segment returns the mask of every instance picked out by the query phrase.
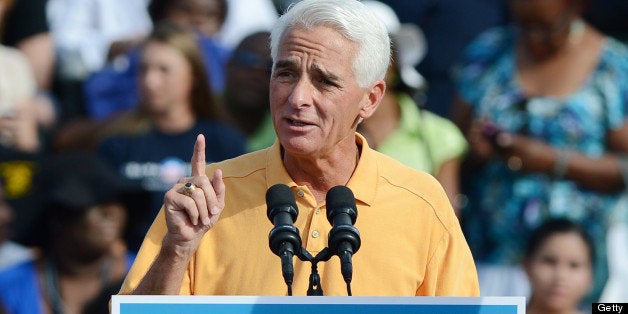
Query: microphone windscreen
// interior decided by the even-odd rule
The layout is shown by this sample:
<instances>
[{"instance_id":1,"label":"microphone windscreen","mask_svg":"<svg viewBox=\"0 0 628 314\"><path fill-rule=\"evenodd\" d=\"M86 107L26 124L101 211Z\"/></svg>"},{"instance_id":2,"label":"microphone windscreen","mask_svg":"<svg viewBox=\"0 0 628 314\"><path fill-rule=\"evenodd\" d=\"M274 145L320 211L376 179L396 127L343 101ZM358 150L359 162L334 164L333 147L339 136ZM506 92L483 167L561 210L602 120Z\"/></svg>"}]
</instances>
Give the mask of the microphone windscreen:
<instances>
[{"instance_id":1,"label":"microphone windscreen","mask_svg":"<svg viewBox=\"0 0 628 314\"><path fill-rule=\"evenodd\" d=\"M350 208L354 210L357 216L357 209L354 195L348 187L339 185L334 187L333 187L327 192L326 197L326 201L327 213L328 219L333 210L343 208Z\"/></svg>"},{"instance_id":2,"label":"microphone windscreen","mask_svg":"<svg viewBox=\"0 0 628 314\"><path fill-rule=\"evenodd\" d=\"M296 208L296 201L293 193L291 189L287 185L283 184L275 184L268 189L266 193L266 203L269 212L272 209L280 207L289 206Z\"/></svg>"},{"instance_id":3,"label":"microphone windscreen","mask_svg":"<svg viewBox=\"0 0 628 314\"><path fill-rule=\"evenodd\" d=\"M326 195L326 202L328 208L333 207L331 208L344 207L356 207L354 194L352 192L348 187L339 185L330 189Z\"/></svg>"}]
</instances>

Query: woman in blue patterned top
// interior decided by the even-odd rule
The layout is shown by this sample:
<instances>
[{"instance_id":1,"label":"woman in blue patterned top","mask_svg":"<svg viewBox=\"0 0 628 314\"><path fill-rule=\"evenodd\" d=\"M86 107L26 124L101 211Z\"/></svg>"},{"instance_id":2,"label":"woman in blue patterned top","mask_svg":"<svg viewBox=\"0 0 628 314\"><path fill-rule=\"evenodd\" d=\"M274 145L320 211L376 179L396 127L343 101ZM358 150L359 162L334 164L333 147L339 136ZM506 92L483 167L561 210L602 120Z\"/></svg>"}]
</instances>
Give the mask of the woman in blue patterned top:
<instances>
[{"instance_id":1,"label":"woman in blue patterned top","mask_svg":"<svg viewBox=\"0 0 628 314\"><path fill-rule=\"evenodd\" d=\"M617 204L625 184L622 174L622 163L626 165L624 154L628 152L628 48L617 40L604 35L582 20L581 15L585 8L585 0L509 0L514 25L485 31L467 48L460 63L455 69L459 101L456 105L455 120L464 132L470 144L463 180L469 203L463 212L466 235L477 262L482 293L486 295L526 294L526 285L515 288L526 279L515 265L520 260L525 241L531 230L550 217L568 217L584 224L600 247L595 270L596 282L592 297L596 297L606 280L604 236L612 208L627 208Z\"/></svg>"}]
</instances>

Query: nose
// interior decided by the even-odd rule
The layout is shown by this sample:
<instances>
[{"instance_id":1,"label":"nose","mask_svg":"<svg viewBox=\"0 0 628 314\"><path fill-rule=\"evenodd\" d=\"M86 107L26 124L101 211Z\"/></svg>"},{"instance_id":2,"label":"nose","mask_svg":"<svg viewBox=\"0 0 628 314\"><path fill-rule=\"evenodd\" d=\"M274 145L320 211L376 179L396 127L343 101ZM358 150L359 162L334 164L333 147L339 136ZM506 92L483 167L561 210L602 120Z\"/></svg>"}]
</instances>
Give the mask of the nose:
<instances>
[{"instance_id":1,"label":"nose","mask_svg":"<svg viewBox=\"0 0 628 314\"><path fill-rule=\"evenodd\" d=\"M310 80L306 77L302 75L293 87L289 98L289 102L293 107L298 109L305 106L311 106L313 102L313 97L314 89L313 85Z\"/></svg>"},{"instance_id":2,"label":"nose","mask_svg":"<svg viewBox=\"0 0 628 314\"><path fill-rule=\"evenodd\" d=\"M571 276L571 271L568 265L557 265L554 270L555 271L554 276L554 281L559 284L563 284L567 282L569 282L569 280Z\"/></svg>"}]
</instances>

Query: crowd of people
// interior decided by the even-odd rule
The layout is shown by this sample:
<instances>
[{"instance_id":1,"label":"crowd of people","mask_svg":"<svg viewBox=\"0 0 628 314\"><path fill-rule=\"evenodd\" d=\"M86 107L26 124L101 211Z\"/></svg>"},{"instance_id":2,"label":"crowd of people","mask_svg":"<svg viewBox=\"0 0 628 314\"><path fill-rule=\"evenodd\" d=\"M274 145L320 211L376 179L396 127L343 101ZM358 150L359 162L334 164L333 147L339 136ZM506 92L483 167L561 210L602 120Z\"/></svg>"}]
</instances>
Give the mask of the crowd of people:
<instances>
[{"instance_id":1,"label":"crowd of people","mask_svg":"<svg viewBox=\"0 0 628 314\"><path fill-rule=\"evenodd\" d=\"M262 212L264 192L274 183L288 183L303 211L296 222L308 250L321 251L327 222L316 215L325 207L325 192L335 185L346 185L355 191L363 245L354 262L369 269L368 262L390 263L376 256L378 245L393 245L408 254L389 267L399 270L397 287L365 287L363 283L392 276L377 270L354 274L355 295L438 295L527 296L529 314L586 309L592 301L627 302L626 270L619 261L625 252L628 211L628 29L612 19L628 9L623 2L576 0L438 1L363 0L359 6L324 0L0 0L0 313L105 313L112 293L265 294L259 286L240 287L204 277L235 281L238 274L207 272L230 262L230 268L246 269L248 264L233 261L244 256L274 266L277 256L257 257L272 226L265 217L242 214ZM414 272L409 258L421 258L434 253L442 264L423 267L461 267L476 275L476 279L439 270L435 275ZM237 237L247 245L225 248L221 241L232 236L239 223L251 234ZM421 244L416 236L447 237L448 252L432 251L435 238ZM368 211L390 201L400 213L395 219ZM273 287L265 293L282 295L283 282L248 269ZM186 257L180 268L164 269L163 253ZM407 225L380 239L368 236L405 219ZM323 289L341 295L342 280L332 276ZM310 274L299 268L295 272L295 288ZM365 9L374 23L349 13ZM197 186L195 194L181 192L186 182ZM182 211L195 223L181 225ZM420 214L399 207L419 207ZM224 252L219 260L211 253L216 250ZM348 14L333 13L334 5ZM377 171L379 179L365 179ZM411 290L413 282L426 283ZM430 207L433 217L422 212ZM403 194L393 187L405 186ZM377 47L388 45L390 53Z\"/></svg>"}]
</instances>

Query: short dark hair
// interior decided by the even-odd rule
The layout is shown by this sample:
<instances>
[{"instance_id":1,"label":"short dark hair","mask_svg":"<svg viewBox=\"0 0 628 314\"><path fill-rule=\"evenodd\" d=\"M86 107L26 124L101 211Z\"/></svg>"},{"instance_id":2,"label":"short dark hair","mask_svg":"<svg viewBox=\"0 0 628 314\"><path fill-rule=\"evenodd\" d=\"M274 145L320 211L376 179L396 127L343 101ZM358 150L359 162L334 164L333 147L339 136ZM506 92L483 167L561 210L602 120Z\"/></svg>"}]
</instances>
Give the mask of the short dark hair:
<instances>
[{"instance_id":1,"label":"short dark hair","mask_svg":"<svg viewBox=\"0 0 628 314\"><path fill-rule=\"evenodd\" d=\"M148 12L153 24L157 24L166 19L168 12L176 3L182 0L151 0L148 8ZM226 0L218 0L218 4L220 5L221 13L220 17L223 23L226 19L226 17L228 10L228 4Z\"/></svg>"},{"instance_id":2,"label":"short dark hair","mask_svg":"<svg viewBox=\"0 0 628 314\"><path fill-rule=\"evenodd\" d=\"M532 257L547 240L549 238L553 235L560 233L573 233L578 235L584 242L588 249L590 261L593 264L595 260L595 247L592 238L582 225L567 218L552 218L544 222L535 229L534 230L529 238L525 253L525 258L528 259Z\"/></svg>"}]
</instances>

